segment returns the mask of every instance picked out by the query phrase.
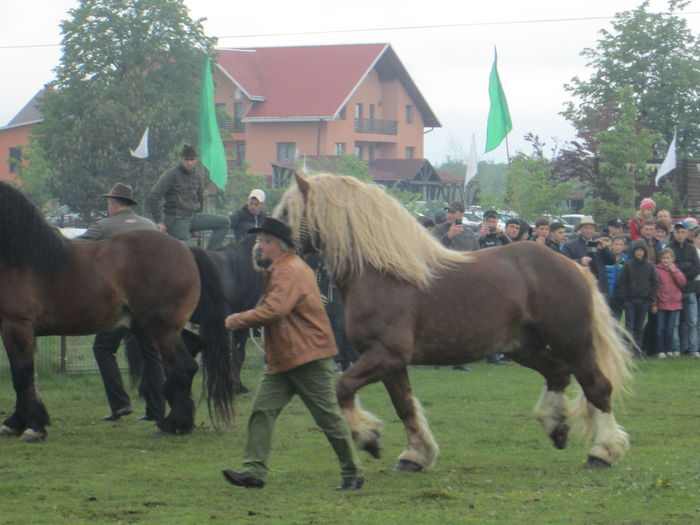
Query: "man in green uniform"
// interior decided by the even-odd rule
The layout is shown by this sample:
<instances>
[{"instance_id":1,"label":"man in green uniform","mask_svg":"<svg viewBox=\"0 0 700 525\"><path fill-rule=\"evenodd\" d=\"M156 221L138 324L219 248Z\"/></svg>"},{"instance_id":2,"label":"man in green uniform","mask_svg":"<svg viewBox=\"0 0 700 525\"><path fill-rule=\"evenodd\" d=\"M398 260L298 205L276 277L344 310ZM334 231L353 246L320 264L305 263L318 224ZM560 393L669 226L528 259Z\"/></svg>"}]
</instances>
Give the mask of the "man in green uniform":
<instances>
[{"instance_id":1,"label":"man in green uniform","mask_svg":"<svg viewBox=\"0 0 700 525\"><path fill-rule=\"evenodd\" d=\"M224 321L229 330L258 326L265 326L266 372L256 394L248 424L248 437L243 459L244 470L238 472L228 468L223 471L225 478L234 485L252 488L263 488L274 425L277 417L294 395L298 394L334 449L340 464L342 481L336 490L355 490L361 488L364 481L357 452L348 427L341 414L335 393L332 373L334 366L333 357L337 352L332 330L321 299L321 295L313 272L305 262L295 254L289 228L284 222L268 217L260 227L249 229L248 233L258 233L256 256L258 265L268 269L263 302L254 309L231 315Z\"/></svg>"},{"instance_id":2,"label":"man in green uniform","mask_svg":"<svg viewBox=\"0 0 700 525\"><path fill-rule=\"evenodd\" d=\"M227 233L230 227L229 217L217 214L203 213L205 185L196 169L198 157L197 150L193 146L185 145L180 154L180 163L162 174L148 196L147 203L151 214L158 228L179 240L186 241L189 237L190 233L205 230L213 230L207 248L214 249L222 248ZM163 210L161 210L161 201L163 201Z\"/></svg>"}]
</instances>

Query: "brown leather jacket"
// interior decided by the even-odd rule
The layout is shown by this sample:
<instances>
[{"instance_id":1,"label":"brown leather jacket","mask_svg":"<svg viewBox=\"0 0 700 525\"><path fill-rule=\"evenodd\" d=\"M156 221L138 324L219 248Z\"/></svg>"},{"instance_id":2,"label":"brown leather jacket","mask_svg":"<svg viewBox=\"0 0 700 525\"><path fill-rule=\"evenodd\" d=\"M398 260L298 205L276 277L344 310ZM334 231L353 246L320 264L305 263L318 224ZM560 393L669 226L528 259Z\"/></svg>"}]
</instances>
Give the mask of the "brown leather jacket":
<instances>
[{"instance_id":1,"label":"brown leather jacket","mask_svg":"<svg viewBox=\"0 0 700 525\"><path fill-rule=\"evenodd\" d=\"M309 362L337 355L337 350L330 323L321 300L321 295L314 274L307 264L296 255L290 253L270 266L265 285L265 293L263 303L254 309L238 314L235 319L247 327L265 325L265 346L268 374L277 374L297 367Z\"/></svg>"}]
</instances>

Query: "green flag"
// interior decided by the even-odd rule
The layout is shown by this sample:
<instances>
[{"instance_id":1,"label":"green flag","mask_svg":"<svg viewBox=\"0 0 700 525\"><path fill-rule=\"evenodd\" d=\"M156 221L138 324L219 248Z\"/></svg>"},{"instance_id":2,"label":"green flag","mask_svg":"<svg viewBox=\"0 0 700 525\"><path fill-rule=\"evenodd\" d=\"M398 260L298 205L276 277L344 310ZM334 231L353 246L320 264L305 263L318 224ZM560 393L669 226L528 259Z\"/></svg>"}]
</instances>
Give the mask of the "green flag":
<instances>
[{"instance_id":1,"label":"green flag","mask_svg":"<svg viewBox=\"0 0 700 525\"><path fill-rule=\"evenodd\" d=\"M499 77L497 69L497 55L494 49L494 60L489 80L489 90L490 108L488 118L486 147L485 152L488 152L498 147L505 137L512 129L512 124L506 99Z\"/></svg>"},{"instance_id":2,"label":"green flag","mask_svg":"<svg viewBox=\"0 0 700 525\"><path fill-rule=\"evenodd\" d=\"M215 110L213 81L209 57L207 57L204 66L202 78L200 100L199 129L199 146L201 162L208 168L211 180L218 188L223 190L227 181L227 160L220 134Z\"/></svg>"}]
</instances>

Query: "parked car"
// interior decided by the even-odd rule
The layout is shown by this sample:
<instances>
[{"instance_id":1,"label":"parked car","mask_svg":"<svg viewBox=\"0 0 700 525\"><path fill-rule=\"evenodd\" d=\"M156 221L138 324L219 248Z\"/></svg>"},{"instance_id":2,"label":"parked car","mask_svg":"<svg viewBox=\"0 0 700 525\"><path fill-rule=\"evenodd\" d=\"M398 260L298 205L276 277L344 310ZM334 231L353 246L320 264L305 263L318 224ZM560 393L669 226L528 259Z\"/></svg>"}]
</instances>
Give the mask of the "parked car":
<instances>
[{"instance_id":1,"label":"parked car","mask_svg":"<svg viewBox=\"0 0 700 525\"><path fill-rule=\"evenodd\" d=\"M555 216L547 214L542 215L547 218L550 222L550 224L554 222L559 222L564 225L566 234L570 234L574 233L575 226L568 221L562 216Z\"/></svg>"},{"instance_id":2,"label":"parked car","mask_svg":"<svg viewBox=\"0 0 700 525\"><path fill-rule=\"evenodd\" d=\"M584 216L583 214L566 214L561 216L566 222L573 226L574 230Z\"/></svg>"}]
</instances>

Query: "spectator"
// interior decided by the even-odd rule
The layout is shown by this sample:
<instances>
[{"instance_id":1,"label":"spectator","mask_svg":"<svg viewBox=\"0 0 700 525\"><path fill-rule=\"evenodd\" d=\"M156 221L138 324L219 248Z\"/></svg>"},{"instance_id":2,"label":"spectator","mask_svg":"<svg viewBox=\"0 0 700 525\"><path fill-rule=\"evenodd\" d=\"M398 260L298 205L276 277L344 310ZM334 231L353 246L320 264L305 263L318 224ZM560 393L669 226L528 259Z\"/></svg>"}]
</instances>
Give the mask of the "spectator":
<instances>
[{"instance_id":1,"label":"spectator","mask_svg":"<svg viewBox=\"0 0 700 525\"><path fill-rule=\"evenodd\" d=\"M644 198L641 202L636 217L630 220L630 239L633 240L640 238L642 225L646 222L652 220L654 215L655 203L651 198Z\"/></svg>"},{"instance_id":2,"label":"spectator","mask_svg":"<svg viewBox=\"0 0 700 525\"><path fill-rule=\"evenodd\" d=\"M454 200L446 209L447 217L445 222L436 226L433 230L432 233L443 245L450 249L458 251L475 251L479 249L479 245L473 232L469 228L465 228L462 222L465 210L463 203Z\"/></svg>"},{"instance_id":3,"label":"spectator","mask_svg":"<svg viewBox=\"0 0 700 525\"><path fill-rule=\"evenodd\" d=\"M613 218L608 221L607 226L608 231L612 240L616 237L624 235L624 221L619 218Z\"/></svg>"},{"instance_id":4,"label":"spectator","mask_svg":"<svg viewBox=\"0 0 700 525\"><path fill-rule=\"evenodd\" d=\"M647 257L653 265L660 260L659 255L661 248L659 241L655 236L655 221L648 221L642 226L641 233L641 239L643 239L647 245ZM627 256L632 259L632 254L630 251Z\"/></svg>"},{"instance_id":5,"label":"spectator","mask_svg":"<svg viewBox=\"0 0 700 525\"><path fill-rule=\"evenodd\" d=\"M267 216L264 212L265 200L266 197L264 191L260 189L253 189L248 196L248 201L246 205L232 213L229 218L235 240L242 240L247 234L247 230L251 228L259 227L264 221Z\"/></svg>"},{"instance_id":6,"label":"spectator","mask_svg":"<svg viewBox=\"0 0 700 525\"><path fill-rule=\"evenodd\" d=\"M217 249L222 247L227 233L230 227L229 218L223 215L204 213L204 196L205 184L197 169L198 154L195 146L185 145L180 154L180 161L177 166L166 171L161 175L149 194L147 202L151 214L159 230L167 233L173 237L182 241L187 241L191 233L204 230L213 230L207 249ZM163 201L163 208L161 211L161 201Z\"/></svg>"},{"instance_id":7,"label":"spectator","mask_svg":"<svg viewBox=\"0 0 700 525\"><path fill-rule=\"evenodd\" d=\"M528 240L532 237L533 231L529 224L525 220L519 219L520 225L520 230L518 236L514 241Z\"/></svg>"},{"instance_id":8,"label":"spectator","mask_svg":"<svg viewBox=\"0 0 700 525\"><path fill-rule=\"evenodd\" d=\"M573 260L582 265L589 268L598 281L600 291L607 296L608 291L607 282L607 276L605 270L605 264L614 264L615 258L608 247L604 247L601 242L593 240L593 236L596 230L596 225L591 216L584 216L579 223L576 228L579 233L578 237L569 241L562 246L561 253Z\"/></svg>"},{"instance_id":9,"label":"spectator","mask_svg":"<svg viewBox=\"0 0 700 525\"><path fill-rule=\"evenodd\" d=\"M667 227L667 231L668 230L672 229L673 223L670 212L667 210L658 210L656 217L656 221L665 223Z\"/></svg>"},{"instance_id":10,"label":"spectator","mask_svg":"<svg viewBox=\"0 0 700 525\"><path fill-rule=\"evenodd\" d=\"M548 219L541 217L535 221L534 235L533 240L539 243L544 246L547 242L547 238L550 232L550 224Z\"/></svg>"},{"instance_id":11,"label":"spectator","mask_svg":"<svg viewBox=\"0 0 700 525\"><path fill-rule=\"evenodd\" d=\"M698 311L697 296L695 292L696 285L694 279L700 272L700 260L693 244L687 240L688 233L687 226L682 220L674 223L673 236L669 244L675 255L675 263L684 275L686 279L686 284L682 289L682 298L683 306L681 317L679 333L680 339L680 352L698 355L698 340L697 325Z\"/></svg>"},{"instance_id":12,"label":"spectator","mask_svg":"<svg viewBox=\"0 0 700 525\"><path fill-rule=\"evenodd\" d=\"M550 233L548 238L546 242L546 245L555 251L561 253L561 248L565 242L566 234L565 226L559 222L553 222L550 226Z\"/></svg>"},{"instance_id":13,"label":"spectator","mask_svg":"<svg viewBox=\"0 0 700 525\"><path fill-rule=\"evenodd\" d=\"M669 241L669 230L667 224L663 221L657 220L655 223L655 237L659 242L659 248L662 249L666 247Z\"/></svg>"},{"instance_id":14,"label":"spectator","mask_svg":"<svg viewBox=\"0 0 700 525\"><path fill-rule=\"evenodd\" d=\"M481 249L490 248L507 244L511 242L503 230L498 227L499 214L494 210L490 210L483 213L483 221L480 230L480 234L478 240L479 245Z\"/></svg>"},{"instance_id":15,"label":"spectator","mask_svg":"<svg viewBox=\"0 0 700 525\"><path fill-rule=\"evenodd\" d=\"M658 277L654 265L648 260L647 251L647 245L643 240L639 239L632 242L630 248L632 256L624 265L620 274L618 284L619 295L622 302L625 314L625 327L633 336L637 347L641 348L644 324L652 302L656 296L658 288Z\"/></svg>"},{"instance_id":16,"label":"spectator","mask_svg":"<svg viewBox=\"0 0 700 525\"><path fill-rule=\"evenodd\" d=\"M686 283L686 278L674 263L675 257L672 248L664 248L660 253L660 262L655 265L659 282L658 292L655 299L651 306L651 311L657 315L657 340L656 354L661 358L680 355L677 334L682 304L682 294L681 289Z\"/></svg>"},{"instance_id":17,"label":"spectator","mask_svg":"<svg viewBox=\"0 0 700 525\"><path fill-rule=\"evenodd\" d=\"M505 234L508 239L512 242L517 240L519 234L521 229L520 220L515 218L510 218L506 223L505 230Z\"/></svg>"},{"instance_id":18,"label":"spectator","mask_svg":"<svg viewBox=\"0 0 700 525\"><path fill-rule=\"evenodd\" d=\"M623 309L623 304L620 298L617 288L620 273L624 264L628 259L626 251L626 237L619 235L611 239L611 251L615 257L615 263L605 266L606 270L608 287L608 300L611 311L614 317L619 320L621 317Z\"/></svg>"},{"instance_id":19,"label":"spectator","mask_svg":"<svg viewBox=\"0 0 700 525\"><path fill-rule=\"evenodd\" d=\"M435 228L436 224L433 219L423 215L417 217L417 221L429 232L431 232Z\"/></svg>"}]
</instances>

